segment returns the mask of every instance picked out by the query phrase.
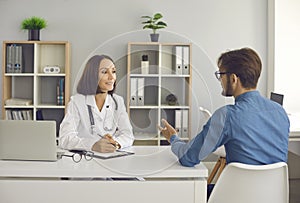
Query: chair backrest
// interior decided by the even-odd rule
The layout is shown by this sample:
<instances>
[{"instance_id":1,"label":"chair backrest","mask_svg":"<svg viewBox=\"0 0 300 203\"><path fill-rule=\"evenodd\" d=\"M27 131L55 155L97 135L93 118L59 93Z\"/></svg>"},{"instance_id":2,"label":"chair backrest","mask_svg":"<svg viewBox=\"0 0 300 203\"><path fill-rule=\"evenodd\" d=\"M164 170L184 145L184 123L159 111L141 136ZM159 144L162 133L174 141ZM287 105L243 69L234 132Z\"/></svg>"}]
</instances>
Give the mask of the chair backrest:
<instances>
[{"instance_id":1,"label":"chair backrest","mask_svg":"<svg viewBox=\"0 0 300 203\"><path fill-rule=\"evenodd\" d=\"M287 164L283 162L273 163L275 164L263 165L251 165L239 163L231 163L226 166L218 180L209 198L208 203L288 203L289 199L288 169Z\"/></svg>"}]
</instances>

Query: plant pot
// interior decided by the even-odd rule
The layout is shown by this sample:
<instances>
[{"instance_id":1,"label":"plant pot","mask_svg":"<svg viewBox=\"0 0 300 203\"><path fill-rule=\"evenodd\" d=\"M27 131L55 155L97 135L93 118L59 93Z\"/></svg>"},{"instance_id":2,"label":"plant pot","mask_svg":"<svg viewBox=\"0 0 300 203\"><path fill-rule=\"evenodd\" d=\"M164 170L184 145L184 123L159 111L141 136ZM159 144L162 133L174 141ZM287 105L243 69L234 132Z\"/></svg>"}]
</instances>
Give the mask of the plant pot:
<instances>
[{"instance_id":1,"label":"plant pot","mask_svg":"<svg viewBox=\"0 0 300 203\"><path fill-rule=\"evenodd\" d=\"M154 34L153 32L151 35L150 33L151 41L152 42L158 42L159 36L160 35L156 33Z\"/></svg>"},{"instance_id":2,"label":"plant pot","mask_svg":"<svg viewBox=\"0 0 300 203\"><path fill-rule=\"evenodd\" d=\"M40 39L40 30L39 29L36 29L32 30L28 30L28 40L31 41L39 41Z\"/></svg>"}]
</instances>

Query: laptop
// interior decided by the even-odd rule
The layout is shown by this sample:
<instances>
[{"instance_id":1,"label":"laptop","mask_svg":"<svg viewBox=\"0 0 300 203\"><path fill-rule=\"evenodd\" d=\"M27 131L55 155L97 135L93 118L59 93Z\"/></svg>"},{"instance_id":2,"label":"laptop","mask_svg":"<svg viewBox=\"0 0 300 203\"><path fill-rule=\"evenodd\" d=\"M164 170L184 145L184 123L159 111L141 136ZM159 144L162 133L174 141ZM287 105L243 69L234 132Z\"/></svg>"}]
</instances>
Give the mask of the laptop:
<instances>
[{"instance_id":1,"label":"laptop","mask_svg":"<svg viewBox=\"0 0 300 203\"><path fill-rule=\"evenodd\" d=\"M13 120L12 120L0 120L0 159L5 160L47 161L57 161L56 131L56 122L54 121Z\"/></svg>"},{"instance_id":2,"label":"laptop","mask_svg":"<svg viewBox=\"0 0 300 203\"><path fill-rule=\"evenodd\" d=\"M281 105L283 105L283 101L284 95L272 92L271 93L270 98L271 100L276 102L280 104Z\"/></svg>"}]
</instances>

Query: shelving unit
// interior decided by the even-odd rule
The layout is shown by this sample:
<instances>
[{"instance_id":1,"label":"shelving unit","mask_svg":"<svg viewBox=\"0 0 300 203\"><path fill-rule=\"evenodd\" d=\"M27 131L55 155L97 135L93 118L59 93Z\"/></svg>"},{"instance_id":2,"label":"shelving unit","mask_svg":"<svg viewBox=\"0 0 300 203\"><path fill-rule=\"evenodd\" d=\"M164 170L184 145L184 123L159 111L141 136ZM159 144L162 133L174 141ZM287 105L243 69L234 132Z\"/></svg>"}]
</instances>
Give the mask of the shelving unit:
<instances>
[{"instance_id":1,"label":"shelving unit","mask_svg":"<svg viewBox=\"0 0 300 203\"><path fill-rule=\"evenodd\" d=\"M135 139L135 145L164 145L169 144L157 129L157 124L161 125L161 119L165 119L173 126L179 129L179 135L185 140L189 140L191 127L190 123L191 111L191 82L192 77L191 60L191 53L192 45L188 43L168 43L146 42L128 42L127 69L127 109L133 128ZM141 70L142 55L147 55L149 63L149 71L145 75ZM169 103L166 98L170 94L176 95L177 99L176 103ZM176 70L179 66L182 70L180 71ZM180 51L181 50L185 49L185 53ZM181 112L179 116L176 112ZM183 119L182 115L186 116Z\"/></svg>"},{"instance_id":2,"label":"shelving unit","mask_svg":"<svg viewBox=\"0 0 300 203\"><path fill-rule=\"evenodd\" d=\"M3 94L2 109L3 119L7 119L8 114L14 111L18 113L24 111L30 114L30 118L18 118L21 119L27 119L38 120L42 119L47 120L55 120L57 123L57 135L58 133L59 125L64 116L66 104L69 102L70 93L69 89L70 77L69 73L70 69L70 46L69 42L63 41L4 41L3 44L2 76L3 80L2 89ZM31 100L31 104L27 105L5 105L6 101L12 98ZM60 71L59 73L45 73L43 68L47 66L50 67L59 67ZM14 52L12 55L10 48L14 46L21 48L21 51L16 55ZM17 61L21 64L11 66L12 57L13 61ZM58 103L59 92L64 97L60 97L61 104ZM19 68L19 70L14 70L15 66ZM61 84L59 88L59 80Z\"/></svg>"}]
</instances>

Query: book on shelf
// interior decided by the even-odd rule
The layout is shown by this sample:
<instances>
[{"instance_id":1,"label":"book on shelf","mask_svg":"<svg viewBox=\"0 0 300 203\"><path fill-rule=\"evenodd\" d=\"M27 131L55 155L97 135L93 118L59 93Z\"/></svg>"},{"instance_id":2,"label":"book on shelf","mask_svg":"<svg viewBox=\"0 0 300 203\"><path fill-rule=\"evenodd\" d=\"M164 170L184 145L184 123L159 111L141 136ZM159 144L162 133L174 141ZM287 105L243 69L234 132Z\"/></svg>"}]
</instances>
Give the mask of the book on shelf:
<instances>
[{"instance_id":1,"label":"book on shelf","mask_svg":"<svg viewBox=\"0 0 300 203\"><path fill-rule=\"evenodd\" d=\"M12 98L5 100L5 105L10 106L15 106L13 105L22 106L28 106L32 104L32 100L28 99L16 98Z\"/></svg>"},{"instance_id":2,"label":"book on shelf","mask_svg":"<svg viewBox=\"0 0 300 203\"><path fill-rule=\"evenodd\" d=\"M58 81L57 86L57 105L64 105L64 78L60 78Z\"/></svg>"},{"instance_id":3,"label":"book on shelf","mask_svg":"<svg viewBox=\"0 0 300 203\"><path fill-rule=\"evenodd\" d=\"M11 110L6 110L5 112L6 114L6 118L5 116L6 120L13 120L12 117Z\"/></svg>"},{"instance_id":4,"label":"book on shelf","mask_svg":"<svg viewBox=\"0 0 300 203\"><path fill-rule=\"evenodd\" d=\"M44 120L43 113L42 115L42 110L40 109L36 111L36 120Z\"/></svg>"},{"instance_id":5,"label":"book on shelf","mask_svg":"<svg viewBox=\"0 0 300 203\"><path fill-rule=\"evenodd\" d=\"M5 111L6 115L6 120L33 120L32 117L32 110L25 110L13 109L9 109Z\"/></svg>"}]
</instances>

